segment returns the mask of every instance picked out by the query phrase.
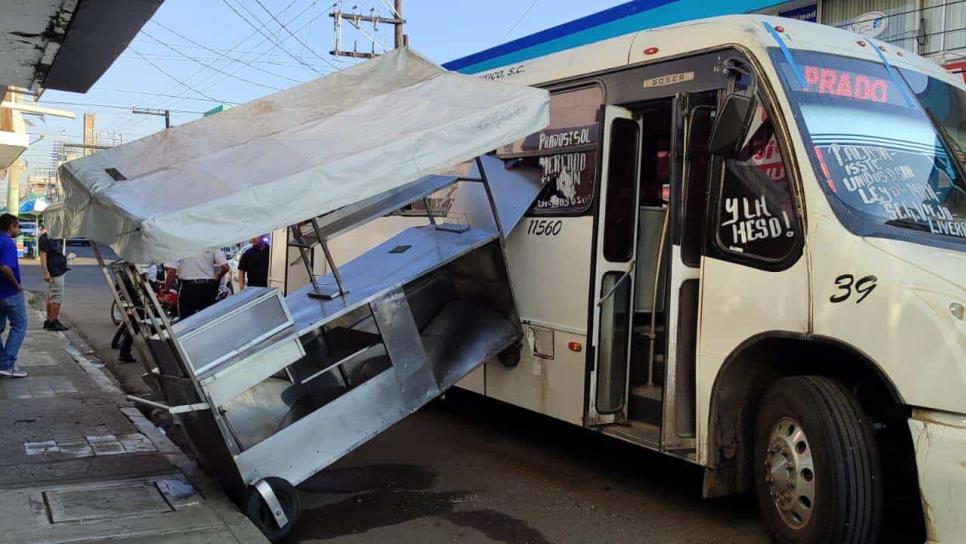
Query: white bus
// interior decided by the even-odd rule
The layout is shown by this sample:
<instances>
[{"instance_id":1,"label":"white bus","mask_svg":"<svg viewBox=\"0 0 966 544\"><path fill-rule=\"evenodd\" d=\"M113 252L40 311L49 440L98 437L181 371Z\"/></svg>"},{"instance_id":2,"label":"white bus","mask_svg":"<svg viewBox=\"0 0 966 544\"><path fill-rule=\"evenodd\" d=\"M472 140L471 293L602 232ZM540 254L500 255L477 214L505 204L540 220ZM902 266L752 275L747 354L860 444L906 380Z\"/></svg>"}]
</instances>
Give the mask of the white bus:
<instances>
[{"instance_id":1,"label":"white bus","mask_svg":"<svg viewBox=\"0 0 966 544\"><path fill-rule=\"evenodd\" d=\"M543 131L496 152L512 168L538 168L549 184L507 244L511 281L527 337L524 346L476 370L461 387L706 467L704 493L708 498L754 490L766 526L780 543L875 542L883 530L908 532L908 541L966 542L966 421L966 89L961 81L926 59L883 43L826 26L763 16L731 16L639 32L490 70L483 77L542 87L551 91L551 124Z\"/></svg>"}]
</instances>

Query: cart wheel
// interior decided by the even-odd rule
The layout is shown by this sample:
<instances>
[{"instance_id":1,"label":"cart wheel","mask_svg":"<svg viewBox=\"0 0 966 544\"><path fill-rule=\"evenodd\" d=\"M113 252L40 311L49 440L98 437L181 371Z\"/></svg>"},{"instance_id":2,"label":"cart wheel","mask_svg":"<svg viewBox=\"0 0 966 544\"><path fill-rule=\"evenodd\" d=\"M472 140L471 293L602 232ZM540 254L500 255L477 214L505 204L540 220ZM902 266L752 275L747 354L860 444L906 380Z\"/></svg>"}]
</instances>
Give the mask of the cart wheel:
<instances>
[{"instance_id":1,"label":"cart wheel","mask_svg":"<svg viewBox=\"0 0 966 544\"><path fill-rule=\"evenodd\" d=\"M123 314L115 300L112 304L110 312L112 322L116 326L120 325L123 320Z\"/></svg>"},{"instance_id":2,"label":"cart wheel","mask_svg":"<svg viewBox=\"0 0 966 544\"><path fill-rule=\"evenodd\" d=\"M287 536L297 521L300 513L300 502L297 489L285 480L277 477L269 477L264 480L272 489L288 521L284 526L279 527L269 507L264 499L254 486L250 486L245 504L245 514L262 532L269 541L277 543Z\"/></svg>"},{"instance_id":3,"label":"cart wheel","mask_svg":"<svg viewBox=\"0 0 966 544\"><path fill-rule=\"evenodd\" d=\"M518 343L507 348L498 354L498 360L506 367L511 368L515 367L520 363L521 359L522 344Z\"/></svg>"}]
</instances>

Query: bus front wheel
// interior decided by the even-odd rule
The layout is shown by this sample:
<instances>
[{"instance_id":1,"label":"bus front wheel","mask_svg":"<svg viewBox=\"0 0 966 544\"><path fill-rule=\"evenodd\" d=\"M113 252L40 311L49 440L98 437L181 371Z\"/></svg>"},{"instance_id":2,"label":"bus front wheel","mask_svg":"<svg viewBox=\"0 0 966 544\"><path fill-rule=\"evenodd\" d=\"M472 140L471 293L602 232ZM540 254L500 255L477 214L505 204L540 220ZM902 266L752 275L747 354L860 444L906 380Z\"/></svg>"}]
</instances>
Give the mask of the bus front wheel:
<instances>
[{"instance_id":1,"label":"bus front wheel","mask_svg":"<svg viewBox=\"0 0 966 544\"><path fill-rule=\"evenodd\" d=\"M854 396L838 381L819 376L795 376L779 379L768 388L759 407L755 429L754 476L759 509L767 527L778 542L807 544L829 542L856 544L876 541L882 518L883 495L881 467L878 448L873 435L872 422Z\"/></svg>"}]
</instances>

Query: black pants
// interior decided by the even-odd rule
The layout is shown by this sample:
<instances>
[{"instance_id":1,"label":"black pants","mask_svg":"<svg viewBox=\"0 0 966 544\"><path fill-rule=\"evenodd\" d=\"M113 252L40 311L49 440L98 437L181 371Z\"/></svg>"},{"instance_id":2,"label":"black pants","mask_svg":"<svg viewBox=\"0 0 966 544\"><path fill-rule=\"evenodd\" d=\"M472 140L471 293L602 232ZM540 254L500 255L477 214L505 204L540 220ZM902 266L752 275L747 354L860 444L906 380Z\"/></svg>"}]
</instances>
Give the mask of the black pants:
<instances>
[{"instance_id":1,"label":"black pants","mask_svg":"<svg viewBox=\"0 0 966 544\"><path fill-rule=\"evenodd\" d=\"M210 282L202 283L182 282L179 292L179 318L184 319L214 304L218 291L218 284L213 280Z\"/></svg>"},{"instance_id":2,"label":"black pants","mask_svg":"<svg viewBox=\"0 0 966 544\"><path fill-rule=\"evenodd\" d=\"M133 339L127 328L122 325L120 343L120 355L122 359L131 359L132 355L131 351ZM139 333L139 327L137 323L134 319L130 319L131 323L136 335Z\"/></svg>"}]
</instances>

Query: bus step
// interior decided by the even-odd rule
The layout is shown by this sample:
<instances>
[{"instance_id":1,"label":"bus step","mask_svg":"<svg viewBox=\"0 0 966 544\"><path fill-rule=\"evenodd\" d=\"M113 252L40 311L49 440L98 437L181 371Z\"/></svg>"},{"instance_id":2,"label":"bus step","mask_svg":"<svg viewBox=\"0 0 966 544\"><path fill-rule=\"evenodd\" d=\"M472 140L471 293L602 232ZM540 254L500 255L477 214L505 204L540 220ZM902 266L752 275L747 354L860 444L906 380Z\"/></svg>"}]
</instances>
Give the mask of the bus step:
<instances>
[{"instance_id":1,"label":"bus step","mask_svg":"<svg viewBox=\"0 0 966 544\"><path fill-rule=\"evenodd\" d=\"M663 391L660 386L652 385L640 385L632 387L631 391L629 407L629 419L640 421L654 425L660 425L662 418L662 407Z\"/></svg>"}]
</instances>

